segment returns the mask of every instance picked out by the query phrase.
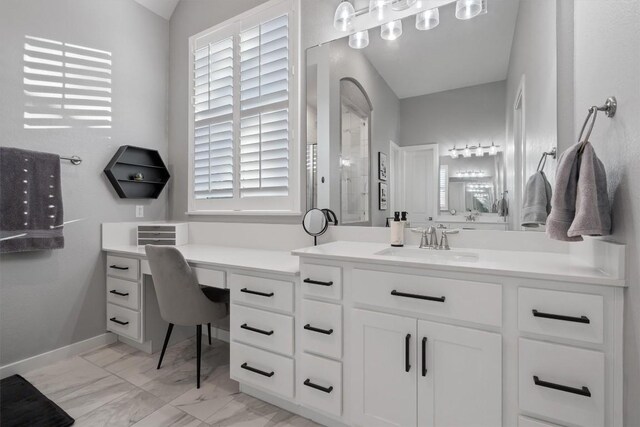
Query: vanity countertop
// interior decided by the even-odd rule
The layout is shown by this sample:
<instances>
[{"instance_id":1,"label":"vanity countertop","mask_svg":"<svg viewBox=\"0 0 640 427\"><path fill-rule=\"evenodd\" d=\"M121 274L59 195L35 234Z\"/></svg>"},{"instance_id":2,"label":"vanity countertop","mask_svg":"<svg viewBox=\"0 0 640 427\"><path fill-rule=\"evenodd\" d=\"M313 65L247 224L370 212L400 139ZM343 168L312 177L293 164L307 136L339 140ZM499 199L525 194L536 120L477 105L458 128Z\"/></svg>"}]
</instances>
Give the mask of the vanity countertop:
<instances>
[{"instance_id":1,"label":"vanity countertop","mask_svg":"<svg viewBox=\"0 0 640 427\"><path fill-rule=\"evenodd\" d=\"M201 265L209 265L214 267L248 269L256 271L294 276L299 274L299 258L288 251L280 250L269 250L197 244L189 244L176 246L188 262ZM106 246L101 249L106 252L128 256L146 258L144 246L126 245L120 246Z\"/></svg>"},{"instance_id":2,"label":"vanity countertop","mask_svg":"<svg viewBox=\"0 0 640 427\"><path fill-rule=\"evenodd\" d=\"M337 241L317 246L291 251L294 255L309 258L380 264L392 266L402 266L454 272L491 274L507 276L613 286L625 286L624 279L610 275L605 272L570 254L538 252L491 250L462 248L458 250L454 248L450 251L436 251L409 246L392 250L388 244L381 243ZM391 254L377 254L382 251L391 252L406 252L403 256Z\"/></svg>"}]
</instances>

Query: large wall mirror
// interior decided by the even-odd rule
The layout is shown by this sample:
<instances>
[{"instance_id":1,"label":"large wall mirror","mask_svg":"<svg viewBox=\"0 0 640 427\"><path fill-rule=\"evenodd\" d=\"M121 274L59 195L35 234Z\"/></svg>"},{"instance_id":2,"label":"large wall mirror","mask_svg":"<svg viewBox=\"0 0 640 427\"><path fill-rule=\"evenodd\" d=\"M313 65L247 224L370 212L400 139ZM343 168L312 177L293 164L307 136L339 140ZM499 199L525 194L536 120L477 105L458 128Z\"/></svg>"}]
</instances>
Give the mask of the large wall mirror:
<instances>
[{"instance_id":1,"label":"large wall mirror","mask_svg":"<svg viewBox=\"0 0 640 427\"><path fill-rule=\"evenodd\" d=\"M347 36L309 49L306 53L307 109L307 207L329 208L338 214L340 225L385 226L394 211L407 211L411 227L422 227L430 221L468 228L506 230L518 229L522 191L527 178L535 171L541 154L556 147L557 127L556 2L544 0L483 0L486 11L469 20L456 19L454 2L433 1L438 11L427 23L413 15L401 19L402 34L394 40L383 40L379 25L368 29L368 46L356 49L356 40ZM355 10L368 8L369 1L354 0ZM546 174L553 180L555 162L547 162ZM414 6L429 9L430 1L425 0Z\"/></svg>"}]
</instances>

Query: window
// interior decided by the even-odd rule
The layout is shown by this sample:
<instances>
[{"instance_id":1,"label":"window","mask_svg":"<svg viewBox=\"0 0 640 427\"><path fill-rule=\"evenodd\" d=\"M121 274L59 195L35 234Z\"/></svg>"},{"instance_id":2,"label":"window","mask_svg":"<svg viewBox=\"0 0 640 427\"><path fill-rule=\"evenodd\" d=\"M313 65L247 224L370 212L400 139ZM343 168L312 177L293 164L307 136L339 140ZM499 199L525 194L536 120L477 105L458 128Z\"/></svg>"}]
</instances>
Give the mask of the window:
<instances>
[{"instance_id":1,"label":"window","mask_svg":"<svg viewBox=\"0 0 640 427\"><path fill-rule=\"evenodd\" d=\"M273 0L189 39L192 52L190 67L192 103L190 115L189 147L190 151L189 214L238 212L261 213L298 213L300 196L298 188L299 150L294 139L294 130L298 122L293 112L297 111L297 90L293 72L296 59L296 15L294 11L295 0Z\"/></svg>"}]
</instances>

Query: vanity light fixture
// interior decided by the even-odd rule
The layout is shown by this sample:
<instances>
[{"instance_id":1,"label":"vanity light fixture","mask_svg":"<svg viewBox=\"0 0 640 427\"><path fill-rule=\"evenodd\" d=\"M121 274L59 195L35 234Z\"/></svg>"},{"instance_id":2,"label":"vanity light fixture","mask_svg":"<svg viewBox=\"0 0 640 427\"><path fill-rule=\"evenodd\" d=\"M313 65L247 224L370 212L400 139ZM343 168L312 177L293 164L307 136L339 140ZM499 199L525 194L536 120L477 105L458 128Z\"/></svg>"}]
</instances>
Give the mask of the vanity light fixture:
<instances>
[{"instance_id":1,"label":"vanity light fixture","mask_svg":"<svg viewBox=\"0 0 640 427\"><path fill-rule=\"evenodd\" d=\"M391 21L382 25L381 28L381 38L388 41L392 41L398 39L402 34L402 20L394 20L396 21Z\"/></svg>"},{"instance_id":2,"label":"vanity light fixture","mask_svg":"<svg viewBox=\"0 0 640 427\"><path fill-rule=\"evenodd\" d=\"M439 22L439 8L435 8L419 12L416 16L416 29L421 30L430 30L438 26Z\"/></svg>"},{"instance_id":3,"label":"vanity light fixture","mask_svg":"<svg viewBox=\"0 0 640 427\"><path fill-rule=\"evenodd\" d=\"M417 0L396 0L391 2L391 8L395 11L402 11L407 9L411 7L415 4Z\"/></svg>"},{"instance_id":4,"label":"vanity light fixture","mask_svg":"<svg viewBox=\"0 0 640 427\"><path fill-rule=\"evenodd\" d=\"M352 29L353 25L353 20L356 14L353 6L350 2L345 0L340 3L337 8L334 15L334 26L337 30L342 31L348 31Z\"/></svg>"},{"instance_id":5,"label":"vanity light fixture","mask_svg":"<svg viewBox=\"0 0 640 427\"><path fill-rule=\"evenodd\" d=\"M477 16L484 11L486 13L486 3L482 0L456 0L456 8L455 15L457 19L462 20L468 20L473 18Z\"/></svg>"},{"instance_id":6,"label":"vanity light fixture","mask_svg":"<svg viewBox=\"0 0 640 427\"><path fill-rule=\"evenodd\" d=\"M463 151L463 157L467 158L471 157L471 151L468 145L466 145L466 147Z\"/></svg>"},{"instance_id":7,"label":"vanity light fixture","mask_svg":"<svg viewBox=\"0 0 640 427\"><path fill-rule=\"evenodd\" d=\"M484 153L484 150L482 146L480 145L478 145L475 150L475 153L476 157L483 157Z\"/></svg>"},{"instance_id":8,"label":"vanity light fixture","mask_svg":"<svg viewBox=\"0 0 640 427\"><path fill-rule=\"evenodd\" d=\"M349 36L349 41L348 43L351 48L358 49L363 49L369 45L369 35L368 30L358 32L354 33Z\"/></svg>"},{"instance_id":9,"label":"vanity light fixture","mask_svg":"<svg viewBox=\"0 0 640 427\"><path fill-rule=\"evenodd\" d=\"M455 144L453 148L449 150L450 156L452 159L456 159L458 156L457 150L455 146Z\"/></svg>"},{"instance_id":10,"label":"vanity light fixture","mask_svg":"<svg viewBox=\"0 0 640 427\"><path fill-rule=\"evenodd\" d=\"M493 156L496 155L498 150L497 151L498 146L495 145L493 141L490 147L489 148L489 155Z\"/></svg>"},{"instance_id":11,"label":"vanity light fixture","mask_svg":"<svg viewBox=\"0 0 640 427\"><path fill-rule=\"evenodd\" d=\"M386 18L390 8L392 0L369 0L369 14L376 16L377 21L382 22Z\"/></svg>"}]
</instances>

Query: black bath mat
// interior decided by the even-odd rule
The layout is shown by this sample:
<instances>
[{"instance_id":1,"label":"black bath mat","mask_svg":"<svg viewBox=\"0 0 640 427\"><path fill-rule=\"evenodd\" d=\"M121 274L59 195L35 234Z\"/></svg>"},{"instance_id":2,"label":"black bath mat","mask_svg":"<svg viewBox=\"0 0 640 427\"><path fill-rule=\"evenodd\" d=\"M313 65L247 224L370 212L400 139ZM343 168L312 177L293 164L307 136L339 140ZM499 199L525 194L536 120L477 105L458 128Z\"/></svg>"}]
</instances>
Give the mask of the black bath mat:
<instances>
[{"instance_id":1,"label":"black bath mat","mask_svg":"<svg viewBox=\"0 0 640 427\"><path fill-rule=\"evenodd\" d=\"M75 421L71 417L53 402L45 396L26 380L19 375L14 375L0 380L0 427L64 427L72 425Z\"/></svg>"}]
</instances>

